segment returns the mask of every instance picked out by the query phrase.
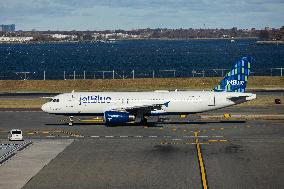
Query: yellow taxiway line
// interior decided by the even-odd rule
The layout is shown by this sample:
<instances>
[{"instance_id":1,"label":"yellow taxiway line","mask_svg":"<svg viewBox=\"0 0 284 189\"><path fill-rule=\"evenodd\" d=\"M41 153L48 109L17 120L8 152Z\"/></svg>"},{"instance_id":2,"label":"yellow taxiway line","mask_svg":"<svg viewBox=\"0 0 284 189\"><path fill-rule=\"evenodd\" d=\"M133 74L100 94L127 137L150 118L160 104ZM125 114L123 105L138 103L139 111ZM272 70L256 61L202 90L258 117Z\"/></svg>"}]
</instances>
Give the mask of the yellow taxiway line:
<instances>
[{"instance_id":1,"label":"yellow taxiway line","mask_svg":"<svg viewBox=\"0 0 284 189\"><path fill-rule=\"evenodd\" d=\"M102 119L91 119L87 120L80 120L80 122L90 122L101 123L105 121Z\"/></svg>"},{"instance_id":2,"label":"yellow taxiway line","mask_svg":"<svg viewBox=\"0 0 284 189\"><path fill-rule=\"evenodd\" d=\"M203 161L202 155L201 153L200 144L198 138L194 141L196 141L196 146L197 152L199 163L200 170L202 183L202 187L203 189L207 189L208 188L207 183L206 175L205 171L205 167ZM198 133L196 133L195 135L196 137Z\"/></svg>"}]
</instances>

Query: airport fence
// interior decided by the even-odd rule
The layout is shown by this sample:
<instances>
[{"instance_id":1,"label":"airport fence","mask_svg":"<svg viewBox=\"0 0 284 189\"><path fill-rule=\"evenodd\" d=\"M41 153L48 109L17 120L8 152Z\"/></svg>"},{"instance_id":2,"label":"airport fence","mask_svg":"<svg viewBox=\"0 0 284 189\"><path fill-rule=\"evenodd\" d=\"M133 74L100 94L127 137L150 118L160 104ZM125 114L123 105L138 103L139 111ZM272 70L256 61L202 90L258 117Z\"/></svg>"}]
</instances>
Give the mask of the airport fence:
<instances>
[{"instance_id":1,"label":"airport fence","mask_svg":"<svg viewBox=\"0 0 284 189\"><path fill-rule=\"evenodd\" d=\"M148 78L175 78L198 77L223 77L230 69L219 69L197 70L181 70L169 69L167 70L112 70L90 71L75 71L77 70L71 71L14 71L0 72L0 80L73 80L96 79L125 79ZM272 68L268 69L263 69L255 70L250 74L253 76L283 76L284 72L284 68Z\"/></svg>"}]
</instances>

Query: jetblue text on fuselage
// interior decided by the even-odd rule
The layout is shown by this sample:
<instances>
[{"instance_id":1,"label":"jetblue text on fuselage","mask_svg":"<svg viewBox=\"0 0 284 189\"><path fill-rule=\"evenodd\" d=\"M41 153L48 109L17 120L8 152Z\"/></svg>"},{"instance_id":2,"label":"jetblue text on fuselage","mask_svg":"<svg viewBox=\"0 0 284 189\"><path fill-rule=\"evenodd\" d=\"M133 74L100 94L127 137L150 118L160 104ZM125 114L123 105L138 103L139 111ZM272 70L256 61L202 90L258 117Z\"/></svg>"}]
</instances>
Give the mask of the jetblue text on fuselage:
<instances>
[{"instance_id":1,"label":"jetblue text on fuselage","mask_svg":"<svg viewBox=\"0 0 284 189\"><path fill-rule=\"evenodd\" d=\"M91 96L82 96L80 97L80 101L79 105L91 103L110 103L111 101L111 97L107 96L93 95L89 95Z\"/></svg>"},{"instance_id":2,"label":"jetblue text on fuselage","mask_svg":"<svg viewBox=\"0 0 284 189\"><path fill-rule=\"evenodd\" d=\"M237 85L244 85L245 81L233 80L227 80L227 85L229 85L229 84L234 86Z\"/></svg>"}]
</instances>

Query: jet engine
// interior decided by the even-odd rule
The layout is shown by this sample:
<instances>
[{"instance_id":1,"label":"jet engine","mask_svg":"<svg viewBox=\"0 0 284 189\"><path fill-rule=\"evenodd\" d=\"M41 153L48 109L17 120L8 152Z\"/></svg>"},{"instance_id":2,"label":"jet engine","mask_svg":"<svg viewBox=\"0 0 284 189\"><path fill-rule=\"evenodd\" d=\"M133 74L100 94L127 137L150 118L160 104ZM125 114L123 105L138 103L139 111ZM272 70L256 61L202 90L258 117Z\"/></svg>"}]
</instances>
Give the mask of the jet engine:
<instances>
[{"instance_id":1,"label":"jet engine","mask_svg":"<svg viewBox=\"0 0 284 189\"><path fill-rule=\"evenodd\" d=\"M106 125L113 125L122 124L133 121L135 120L135 116L130 114L129 112L111 111L106 111L104 114L105 121Z\"/></svg>"}]
</instances>

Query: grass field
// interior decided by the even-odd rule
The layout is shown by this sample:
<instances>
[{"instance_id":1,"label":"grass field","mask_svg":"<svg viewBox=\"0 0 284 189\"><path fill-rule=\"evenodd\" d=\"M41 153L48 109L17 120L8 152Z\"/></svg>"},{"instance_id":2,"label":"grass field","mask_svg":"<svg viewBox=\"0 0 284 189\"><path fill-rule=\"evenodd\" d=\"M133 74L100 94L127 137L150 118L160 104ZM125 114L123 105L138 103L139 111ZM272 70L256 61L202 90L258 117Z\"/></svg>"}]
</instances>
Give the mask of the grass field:
<instances>
[{"instance_id":1,"label":"grass field","mask_svg":"<svg viewBox=\"0 0 284 189\"><path fill-rule=\"evenodd\" d=\"M22 109L29 108L40 108L44 103L48 101L48 99L42 99L38 98L40 99L23 100L19 99L20 100L1 100L0 98L0 108L18 108Z\"/></svg>"},{"instance_id":2,"label":"grass field","mask_svg":"<svg viewBox=\"0 0 284 189\"><path fill-rule=\"evenodd\" d=\"M0 92L71 92L72 90L79 91L131 91L154 90L161 90L159 89L173 90L177 89L184 90L196 89L205 90L210 90L219 83L222 78L214 77L211 78L161 78L133 79L121 79L91 80L49 80L45 81L41 80L28 80L24 81L16 80L0 80ZM257 76L253 77L249 77L248 86L246 86L250 89L265 89L280 88L284 88L284 77L266 77Z\"/></svg>"},{"instance_id":3,"label":"grass field","mask_svg":"<svg viewBox=\"0 0 284 189\"><path fill-rule=\"evenodd\" d=\"M59 92L57 93L76 91L140 91L159 90L163 89L168 90L173 90L177 89L182 90L210 90L216 86L222 78L166 78L132 79L98 80L49 80L45 81L29 80L25 81L13 80L0 80L0 92ZM248 89L284 89L284 77L250 77L248 84ZM40 108L42 104L48 100L46 99L16 100L0 100L0 108ZM239 106L256 105L270 105L274 104L274 99L279 97L283 103L284 101L283 96L280 97L276 96L259 96L256 100L242 104Z\"/></svg>"},{"instance_id":4,"label":"grass field","mask_svg":"<svg viewBox=\"0 0 284 189\"><path fill-rule=\"evenodd\" d=\"M38 98L39 99L24 100L18 99L20 100L1 100L0 98L0 108L40 108L42 105L43 104L49 100L50 99L46 99ZM257 96L257 99L252 101L247 102L239 105L237 106L249 106L268 105L273 105L274 103L275 98L280 98L282 103L284 102L284 96L278 96L268 95L266 96Z\"/></svg>"}]
</instances>

